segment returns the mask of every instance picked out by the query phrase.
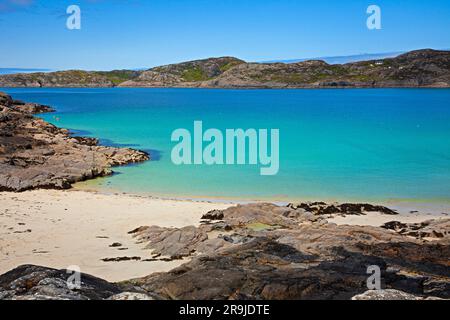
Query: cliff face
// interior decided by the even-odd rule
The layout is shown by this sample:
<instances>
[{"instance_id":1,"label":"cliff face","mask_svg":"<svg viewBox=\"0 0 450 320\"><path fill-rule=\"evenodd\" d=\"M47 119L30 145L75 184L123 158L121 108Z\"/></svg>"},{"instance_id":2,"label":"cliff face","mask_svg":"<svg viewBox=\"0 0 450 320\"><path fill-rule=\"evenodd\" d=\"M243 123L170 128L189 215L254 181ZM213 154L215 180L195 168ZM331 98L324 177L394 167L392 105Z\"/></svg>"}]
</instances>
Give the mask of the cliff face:
<instances>
[{"instance_id":1,"label":"cliff face","mask_svg":"<svg viewBox=\"0 0 450 320\"><path fill-rule=\"evenodd\" d=\"M105 72L68 71L49 73L18 74L0 76L0 87L163 87L241 88L319 88L354 87L450 87L450 51L439 51L427 49L409 52L394 58L367 61L337 65L330 65L323 61L315 60L290 64L278 63L248 63L232 57L213 58L163 66L144 71L132 71L126 70Z\"/></svg>"}]
</instances>

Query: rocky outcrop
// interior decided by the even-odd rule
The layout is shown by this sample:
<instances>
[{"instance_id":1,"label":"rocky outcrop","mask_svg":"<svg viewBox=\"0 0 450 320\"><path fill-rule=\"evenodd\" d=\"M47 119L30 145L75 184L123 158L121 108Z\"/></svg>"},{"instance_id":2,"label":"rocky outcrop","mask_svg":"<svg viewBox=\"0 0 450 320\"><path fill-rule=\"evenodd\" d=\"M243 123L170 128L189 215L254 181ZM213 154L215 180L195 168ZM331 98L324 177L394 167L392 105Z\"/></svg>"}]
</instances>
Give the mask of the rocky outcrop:
<instances>
[{"instance_id":1,"label":"rocky outcrop","mask_svg":"<svg viewBox=\"0 0 450 320\"><path fill-rule=\"evenodd\" d=\"M147 294L140 289L129 286L125 287L117 284L110 283L106 281L90 275L81 273L75 277L73 270L58 270L39 266L29 265L22 265L0 276L0 300L150 300L161 299L161 297Z\"/></svg>"},{"instance_id":2,"label":"rocky outcrop","mask_svg":"<svg viewBox=\"0 0 450 320\"><path fill-rule=\"evenodd\" d=\"M185 255L190 252L192 261L167 273L151 275L145 278L133 280L132 284L154 294L170 299L348 299L367 291L368 267L374 265L380 268L383 289L403 290L408 295L422 299L431 296L450 299L450 245L443 239L418 240L383 228L363 226L340 226L330 223L323 217L307 211L302 208L282 207L271 204L251 204L232 207L228 209L209 212L202 217L202 225L195 230L190 226L186 237L187 241L177 241L186 231L182 229L159 229L155 227L141 227L132 232L140 241L148 244L147 248L168 255L162 248L170 248L171 243ZM432 223L435 229L448 227L448 220L437 220ZM362 205L350 205L360 209ZM202 237L193 237L199 233Z\"/></svg>"},{"instance_id":3,"label":"rocky outcrop","mask_svg":"<svg viewBox=\"0 0 450 320\"><path fill-rule=\"evenodd\" d=\"M39 188L66 189L76 182L101 176L105 176L112 173L111 167L149 160L148 155L144 152L131 149L126 149L98 146L96 139L72 137L67 130L58 128L51 124L41 119L33 117L32 113L39 113L52 111L51 107L15 101L5 94L0 93L0 191L21 191Z\"/></svg>"},{"instance_id":4,"label":"rocky outcrop","mask_svg":"<svg viewBox=\"0 0 450 320\"><path fill-rule=\"evenodd\" d=\"M341 64L329 64L323 61L316 60L294 63L247 63L239 59L231 57L212 58L192 61L158 67L143 71L124 70L105 72L68 71L59 72L4 75L0 76L0 87L111 87L115 86L128 87L180 87L223 88L353 88L412 87L450 87L450 51L441 51L426 49L414 51L392 58Z\"/></svg>"},{"instance_id":5,"label":"rocky outcrop","mask_svg":"<svg viewBox=\"0 0 450 320\"><path fill-rule=\"evenodd\" d=\"M195 251L197 246L208 238L206 232L193 226L190 226L179 229L173 228L164 228L156 226L151 226L153 227L142 228L135 232L138 242L147 244L147 248L152 249L155 258L162 256L172 259L179 259L190 255Z\"/></svg>"}]
</instances>

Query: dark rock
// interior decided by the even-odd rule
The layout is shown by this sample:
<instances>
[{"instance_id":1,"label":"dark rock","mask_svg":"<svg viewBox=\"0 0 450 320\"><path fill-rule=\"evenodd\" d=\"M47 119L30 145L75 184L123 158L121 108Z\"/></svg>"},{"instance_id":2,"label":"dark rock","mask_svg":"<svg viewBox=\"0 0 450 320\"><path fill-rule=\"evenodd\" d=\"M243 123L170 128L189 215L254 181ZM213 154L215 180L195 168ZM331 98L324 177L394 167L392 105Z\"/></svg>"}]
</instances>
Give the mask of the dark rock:
<instances>
[{"instance_id":1,"label":"dark rock","mask_svg":"<svg viewBox=\"0 0 450 320\"><path fill-rule=\"evenodd\" d=\"M223 219L224 216L222 211L218 210L213 210L211 211L210 211L204 215L203 215L201 219L208 220L219 220Z\"/></svg>"},{"instance_id":2,"label":"dark rock","mask_svg":"<svg viewBox=\"0 0 450 320\"><path fill-rule=\"evenodd\" d=\"M430 220L419 223L412 223L408 224L395 221L387 222L381 227L385 229L392 230L400 234L417 238L418 239L427 238L431 238L446 239L450 240L450 219L441 219L437 220Z\"/></svg>"},{"instance_id":3,"label":"dark rock","mask_svg":"<svg viewBox=\"0 0 450 320\"><path fill-rule=\"evenodd\" d=\"M115 262L132 261L140 261L141 259L141 257L133 256L135 257L129 257L123 256L125 257L121 257L107 258L102 259L103 262Z\"/></svg>"},{"instance_id":4,"label":"dark rock","mask_svg":"<svg viewBox=\"0 0 450 320\"><path fill-rule=\"evenodd\" d=\"M0 92L0 106L4 107L8 107L12 105L13 103L13 99L8 95L2 92Z\"/></svg>"},{"instance_id":5,"label":"dark rock","mask_svg":"<svg viewBox=\"0 0 450 320\"><path fill-rule=\"evenodd\" d=\"M33 114L38 114L55 112L55 110L49 106L37 104L35 103L29 103L19 102L19 104L17 104L17 100L13 102L12 108L15 110L19 112L23 112Z\"/></svg>"},{"instance_id":6,"label":"dark rock","mask_svg":"<svg viewBox=\"0 0 450 320\"><path fill-rule=\"evenodd\" d=\"M315 214L316 215L328 215L332 214L351 215L363 215L369 212L378 212L384 214L393 215L397 215L398 213L386 207L377 205L367 204L354 204L350 203L338 204L327 204L323 202L314 202L310 203L302 203L296 204L292 203L288 205L288 207L297 210L302 209Z\"/></svg>"},{"instance_id":7,"label":"dark rock","mask_svg":"<svg viewBox=\"0 0 450 320\"><path fill-rule=\"evenodd\" d=\"M82 137L77 137L75 136L71 138L75 140L78 142L78 143L83 145L90 146L97 146L99 142L100 141L96 138Z\"/></svg>"},{"instance_id":8,"label":"dark rock","mask_svg":"<svg viewBox=\"0 0 450 320\"><path fill-rule=\"evenodd\" d=\"M0 276L0 295L1 299L27 300L52 300L56 299L71 300L98 300L105 299L113 295L120 293L121 289L116 285L107 282L101 279L85 274L81 274L81 285L79 289L70 290L68 286L67 282L71 274L64 270L59 270L30 265L23 265Z\"/></svg>"},{"instance_id":9,"label":"dark rock","mask_svg":"<svg viewBox=\"0 0 450 320\"><path fill-rule=\"evenodd\" d=\"M144 227L140 227L128 232L128 234L136 234L142 232L143 232L149 228L148 226L142 226Z\"/></svg>"}]
</instances>

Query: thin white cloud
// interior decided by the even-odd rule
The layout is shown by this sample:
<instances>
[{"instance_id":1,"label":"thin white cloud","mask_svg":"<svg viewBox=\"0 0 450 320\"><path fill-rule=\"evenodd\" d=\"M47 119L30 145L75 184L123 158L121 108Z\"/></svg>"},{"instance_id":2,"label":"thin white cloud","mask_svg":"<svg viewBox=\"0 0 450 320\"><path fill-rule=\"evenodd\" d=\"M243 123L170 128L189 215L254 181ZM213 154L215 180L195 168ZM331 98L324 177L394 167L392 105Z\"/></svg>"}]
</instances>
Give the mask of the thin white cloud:
<instances>
[{"instance_id":1,"label":"thin white cloud","mask_svg":"<svg viewBox=\"0 0 450 320\"><path fill-rule=\"evenodd\" d=\"M0 13L7 12L11 12L28 7L34 3L34 0L0 0Z\"/></svg>"}]
</instances>

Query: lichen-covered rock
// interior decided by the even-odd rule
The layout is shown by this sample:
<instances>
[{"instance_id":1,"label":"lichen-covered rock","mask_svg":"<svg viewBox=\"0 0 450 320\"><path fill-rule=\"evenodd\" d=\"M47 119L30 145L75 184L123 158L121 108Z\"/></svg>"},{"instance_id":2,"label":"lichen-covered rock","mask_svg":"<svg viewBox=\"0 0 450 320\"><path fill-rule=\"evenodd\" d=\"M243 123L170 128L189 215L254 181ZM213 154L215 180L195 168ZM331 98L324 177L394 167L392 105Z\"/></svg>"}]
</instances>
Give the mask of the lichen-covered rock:
<instances>
[{"instance_id":1,"label":"lichen-covered rock","mask_svg":"<svg viewBox=\"0 0 450 320\"><path fill-rule=\"evenodd\" d=\"M352 297L352 300L423 300L423 298L407 293L398 290L390 289L384 290L370 290L358 295Z\"/></svg>"},{"instance_id":2,"label":"lichen-covered rock","mask_svg":"<svg viewBox=\"0 0 450 320\"><path fill-rule=\"evenodd\" d=\"M137 300L146 301L155 300L154 298L148 295L143 293L129 292L122 292L122 293L114 295L108 298L107 300L121 300L119 301L128 300Z\"/></svg>"}]
</instances>

